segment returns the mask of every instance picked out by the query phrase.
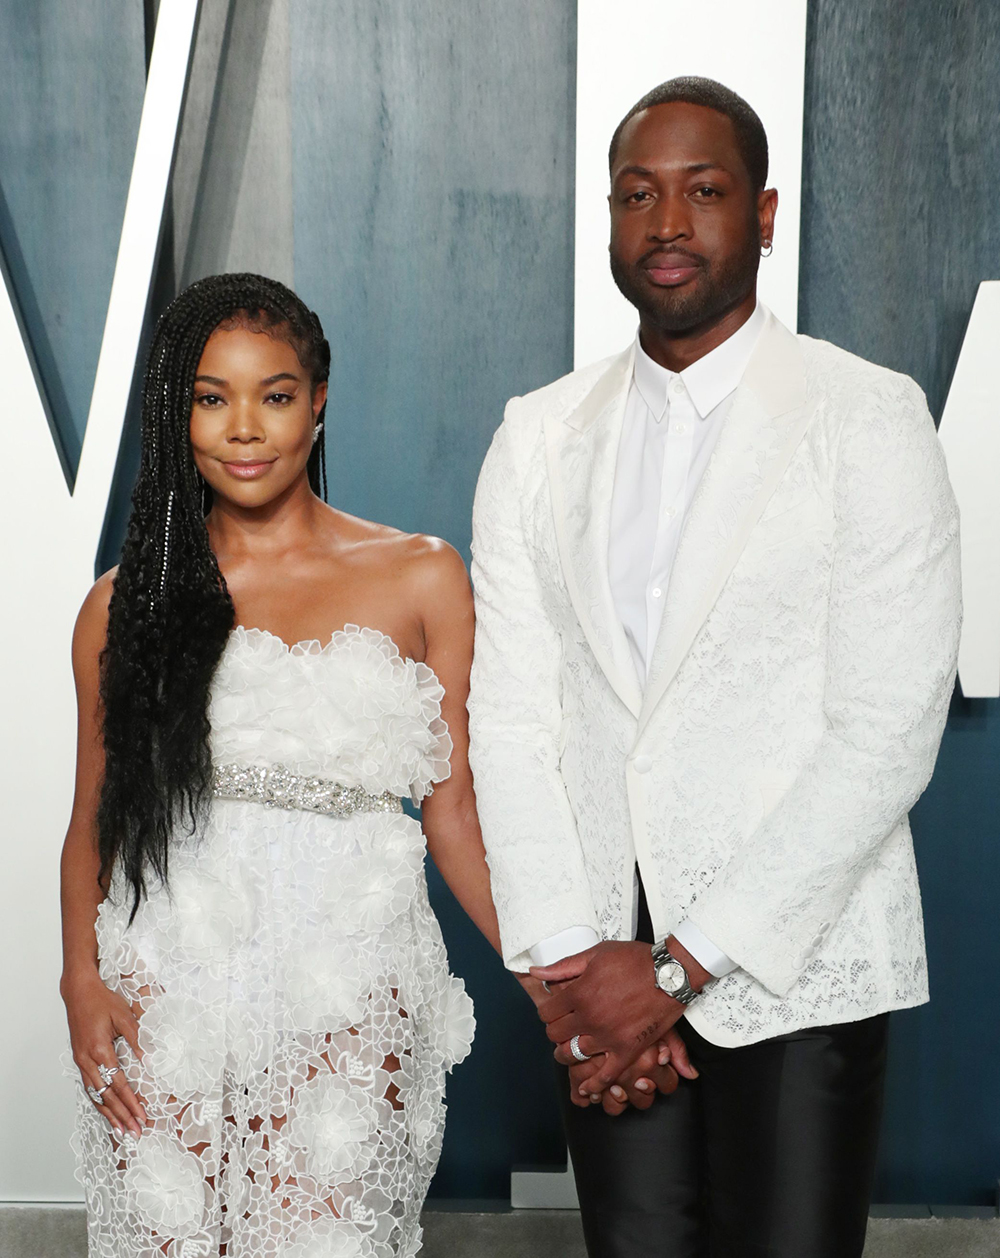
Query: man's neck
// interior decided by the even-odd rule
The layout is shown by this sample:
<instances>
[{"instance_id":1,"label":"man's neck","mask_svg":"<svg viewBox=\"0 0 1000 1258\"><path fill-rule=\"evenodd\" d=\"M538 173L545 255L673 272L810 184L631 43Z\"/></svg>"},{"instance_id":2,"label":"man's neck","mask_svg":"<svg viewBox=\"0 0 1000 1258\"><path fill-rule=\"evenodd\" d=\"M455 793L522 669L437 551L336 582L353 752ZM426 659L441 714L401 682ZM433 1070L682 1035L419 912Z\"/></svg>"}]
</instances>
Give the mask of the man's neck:
<instances>
[{"instance_id":1,"label":"man's neck","mask_svg":"<svg viewBox=\"0 0 1000 1258\"><path fill-rule=\"evenodd\" d=\"M729 339L753 315L757 302L755 288L740 303L707 322L680 333L666 332L649 324L643 319L640 323L640 339L643 350L655 362L670 371L679 373Z\"/></svg>"}]
</instances>

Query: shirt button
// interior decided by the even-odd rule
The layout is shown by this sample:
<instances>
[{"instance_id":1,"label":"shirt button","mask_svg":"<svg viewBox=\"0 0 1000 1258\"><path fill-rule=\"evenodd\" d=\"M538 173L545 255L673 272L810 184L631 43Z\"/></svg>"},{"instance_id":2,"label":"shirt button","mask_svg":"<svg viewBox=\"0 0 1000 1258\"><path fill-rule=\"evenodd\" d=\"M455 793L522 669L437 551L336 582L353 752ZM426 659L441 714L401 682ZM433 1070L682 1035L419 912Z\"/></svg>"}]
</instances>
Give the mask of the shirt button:
<instances>
[{"instance_id":1,"label":"shirt button","mask_svg":"<svg viewBox=\"0 0 1000 1258\"><path fill-rule=\"evenodd\" d=\"M651 590L652 597L656 598L660 598L662 594L661 588L656 587Z\"/></svg>"},{"instance_id":2,"label":"shirt button","mask_svg":"<svg viewBox=\"0 0 1000 1258\"><path fill-rule=\"evenodd\" d=\"M650 756L646 755L639 755L634 758L633 763L634 771L640 774L645 774L649 772L652 767L652 760Z\"/></svg>"},{"instance_id":3,"label":"shirt button","mask_svg":"<svg viewBox=\"0 0 1000 1258\"><path fill-rule=\"evenodd\" d=\"M679 434L685 434L687 430L687 424L677 424L676 427L676 432Z\"/></svg>"},{"instance_id":4,"label":"shirt button","mask_svg":"<svg viewBox=\"0 0 1000 1258\"><path fill-rule=\"evenodd\" d=\"M666 510L665 514L668 519L673 519L676 514L676 509L671 507Z\"/></svg>"},{"instance_id":5,"label":"shirt button","mask_svg":"<svg viewBox=\"0 0 1000 1258\"><path fill-rule=\"evenodd\" d=\"M685 391L685 387L682 381L678 380L671 386L675 396L681 396Z\"/></svg>"}]
</instances>

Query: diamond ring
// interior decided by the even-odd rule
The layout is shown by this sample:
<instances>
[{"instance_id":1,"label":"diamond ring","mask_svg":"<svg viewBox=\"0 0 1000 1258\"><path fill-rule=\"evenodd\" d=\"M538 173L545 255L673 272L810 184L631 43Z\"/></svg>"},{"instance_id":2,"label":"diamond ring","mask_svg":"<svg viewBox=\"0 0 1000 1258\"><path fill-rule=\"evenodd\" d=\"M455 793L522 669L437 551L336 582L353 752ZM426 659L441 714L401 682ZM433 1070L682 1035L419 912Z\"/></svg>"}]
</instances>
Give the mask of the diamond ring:
<instances>
[{"instance_id":1,"label":"diamond ring","mask_svg":"<svg viewBox=\"0 0 1000 1258\"><path fill-rule=\"evenodd\" d=\"M579 1062L585 1062L591 1059L591 1055L584 1053L580 1047L580 1035L574 1035L571 1040L569 1045L570 1051L574 1058Z\"/></svg>"},{"instance_id":2,"label":"diamond ring","mask_svg":"<svg viewBox=\"0 0 1000 1258\"><path fill-rule=\"evenodd\" d=\"M105 1103L103 1099L103 1093L109 1085L106 1084L104 1089L99 1090L88 1084L86 1090L88 1095L94 1104L102 1107Z\"/></svg>"},{"instance_id":3,"label":"diamond ring","mask_svg":"<svg viewBox=\"0 0 1000 1258\"><path fill-rule=\"evenodd\" d=\"M98 1072L104 1084L110 1086L114 1075L119 1071L119 1066L109 1067L103 1064L98 1064Z\"/></svg>"}]
</instances>

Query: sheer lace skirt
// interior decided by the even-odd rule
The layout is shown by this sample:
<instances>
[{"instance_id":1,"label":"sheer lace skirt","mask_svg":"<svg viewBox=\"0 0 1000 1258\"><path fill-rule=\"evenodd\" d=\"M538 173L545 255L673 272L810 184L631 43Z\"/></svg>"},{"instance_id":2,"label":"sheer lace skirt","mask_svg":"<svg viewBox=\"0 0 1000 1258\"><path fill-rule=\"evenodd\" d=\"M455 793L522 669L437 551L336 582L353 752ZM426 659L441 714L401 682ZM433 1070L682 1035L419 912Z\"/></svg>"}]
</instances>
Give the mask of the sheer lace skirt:
<instances>
[{"instance_id":1,"label":"sheer lace skirt","mask_svg":"<svg viewBox=\"0 0 1000 1258\"><path fill-rule=\"evenodd\" d=\"M140 1058L118 1040L119 1061L151 1120L141 1137L118 1139L81 1091L77 1142L88 1201L91 1258L192 1258L220 1254L233 1258L407 1258L420 1248L419 1212L442 1145L445 1072L468 1052L475 1025L461 980L450 977L438 926L427 902L422 835L416 822L399 815L359 815L345 821L217 800L205 836L178 849L167 889L154 890L131 927L117 887L102 908L97 930L103 979L129 1001L140 1019Z\"/></svg>"}]
</instances>

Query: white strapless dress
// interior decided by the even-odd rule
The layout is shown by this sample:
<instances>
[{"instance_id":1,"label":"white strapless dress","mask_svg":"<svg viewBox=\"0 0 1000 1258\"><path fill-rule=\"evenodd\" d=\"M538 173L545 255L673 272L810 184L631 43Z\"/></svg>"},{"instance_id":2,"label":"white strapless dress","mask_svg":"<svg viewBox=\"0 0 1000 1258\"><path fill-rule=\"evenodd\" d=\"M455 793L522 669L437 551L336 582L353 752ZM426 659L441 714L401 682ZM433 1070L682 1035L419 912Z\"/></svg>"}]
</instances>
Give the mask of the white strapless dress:
<instances>
[{"instance_id":1,"label":"white strapless dress","mask_svg":"<svg viewBox=\"0 0 1000 1258\"><path fill-rule=\"evenodd\" d=\"M428 904L421 826L398 811L403 794L418 802L448 775L451 740L440 714L443 689L427 665L402 658L390 638L349 625L324 646L310 641L290 648L267 631L235 629L214 679L209 712L217 780L228 797L215 797L202 833L176 837L168 888L154 888L129 927L129 899L116 881L101 909L97 929L102 978L140 1013L141 1061L119 1040L121 1065L145 1104L151 1126L137 1139L117 1140L90 1101L81 1099L77 1141L88 1206L90 1258L408 1258L420 1249L419 1212L439 1155L444 1125L444 1074L469 1052L475 1023L463 983L449 974L440 930Z\"/></svg>"}]
</instances>

